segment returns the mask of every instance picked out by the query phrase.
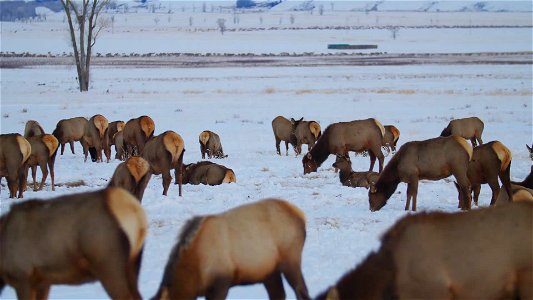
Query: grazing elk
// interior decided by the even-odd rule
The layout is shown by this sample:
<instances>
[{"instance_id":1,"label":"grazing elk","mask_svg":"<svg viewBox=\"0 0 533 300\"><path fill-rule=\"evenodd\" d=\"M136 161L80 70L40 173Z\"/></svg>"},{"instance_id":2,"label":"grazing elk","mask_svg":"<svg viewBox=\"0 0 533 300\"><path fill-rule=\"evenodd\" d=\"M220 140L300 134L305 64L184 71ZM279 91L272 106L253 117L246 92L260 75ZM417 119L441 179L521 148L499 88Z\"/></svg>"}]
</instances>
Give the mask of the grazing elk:
<instances>
[{"instance_id":1,"label":"grazing elk","mask_svg":"<svg viewBox=\"0 0 533 300\"><path fill-rule=\"evenodd\" d=\"M396 151L397 142L398 142L400 136L400 132L395 126L391 125L386 125L385 127L384 125L385 132L384 134L382 146L390 152L395 153Z\"/></svg>"},{"instance_id":2,"label":"grazing elk","mask_svg":"<svg viewBox=\"0 0 533 300\"><path fill-rule=\"evenodd\" d=\"M298 156L298 153L296 147L296 143L297 143L295 134L295 130L300 122L304 119L302 118L298 120L291 119L290 121L282 116L278 116L272 120L272 126L276 143L276 150L278 155L281 155L280 146L281 141L285 141L286 150L286 154L288 157L288 146L289 142L292 145L295 152Z\"/></svg>"},{"instance_id":3,"label":"grazing elk","mask_svg":"<svg viewBox=\"0 0 533 300\"><path fill-rule=\"evenodd\" d=\"M116 154L115 155L115 159L118 159L123 161L126 159L126 155L124 146L123 137L123 131L118 131L113 137L113 142L114 140Z\"/></svg>"},{"instance_id":4,"label":"grazing elk","mask_svg":"<svg viewBox=\"0 0 533 300\"><path fill-rule=\"evenodd\" d=\"M301 154L302 150L302 144L308 144L308 151L313 147L318 139L321 135L321 128L318 122L314 121L303 121L299 120L297 126L296 126L294 134L296 138L296 146L295 150L297 154ZM293 120L295 119L291 119L292 122L297 122Z\"/></svg>"},{"instance_id":5,"label":"grazing elk","mask_svg":"<svg viewBox=\"0 0 533 300\"><path fill-rule=\"evenodd\" d=\"M42 190L48 174L48 168L50 172L52 191L55 191L55 174L54 170L55 160L59 143L56 137L50 134L41 134L43 135L32 136L27 139L31 146L31 153L27 162L27 167L32 169L32 176L34 188L34 191ZM37 187L36 175L37 171L37 166L41 167L42 177L39 187Z\"/></svg>"},{"instance_id":6,"label":"grazing elk","mask_svg":"<svg viewBox=\"0 0 533 300\"><path fill-rule=\"evenodd\" d=\"M60 120L57 124L53 134L58 140L61 146L61 150L60 154L63 155L66 142L70 144L72 154L75 154L74 149L74 141L81 141L85 133L85 128L88 122L87 118L81 117L74 117L76 118L64 119Z\"/></svg>"},{"instance_id":7,"label":"grazing elk","mask_svg":"<svg viewBox=\"0 0 533 300\"><path fill-rule=\"evenodd\" d=\"M10 206L10 212L0 218L0 280L15 288L18 299L47 299L51 284L79 284L99 280L111 299L141 299L137 284L144 239L147 232L147 221L145 213L139 203L131 194L120 188L109 188L100 191L68 195L49 200L31 200Z\"/></svg>"},{"instance_id":8,"label":"grazing elk","mask_svg":"<svg viewBox=\"0 0 533 300\"><path fill-rule=\"evenodd\" d=\"M18 198L23 198L23 192L26 188L27 172L27 161L31 153L31 145L22 135L14 133L16 134L0 134L0 182L3 177L7 178L9 192L10 194L10 198L15 198L18 189Z\"/></svg>"},{"instance_id":9,"label":"grazing elk","mask_svg":"<svg viewBox=\"0 0 533 300\"><path fill-rule=\"evenodd\" d=\"M508 195L511 191L510 172L510 168L512 156L511 151L499 141L493 141L474 148L472 158L469 163L467 173L468 178L470 182L472 191L474 196L473 199L476 206L477 206L481 187L481 184L488 183L492 191L492 196L490 205L494 205L500 191L500 185L497 178L499 178L507 192Z\"/></svg>"},{"instance_id":10,"label":"grazing elk","mask_svg":"<svg viewBox=\"0 0 533 300\"><path fill-rule=\"evenodd\" d=\"M203 161L201 162L188 164L182 166L183 184L191 184L196 185L200 184L213 185L219 185L223 183L229 183L236 182L236 178L235 174L233 170L224 166L208 161Z\"/></svg>"},{"instance_id":11,"label":"grazing elk","mask_svg":"<svg viewBox=\"0 0 533 300\"><path fill-rule=\"evenodd\" d=\"M411 198L412 200L412 211L416 211L418 184L419 179L436 180L445 178L453 174L460 188L459 196L461 209L470 209L471 202L470 185L467 174L468 166L473 152L472 148L465 139L457 136L450 137L440 137L422 141L415 141L404 144L392 158L384 169L375 185L375 189L369 192L370 211L375 211L381 209L394 192L400 182L407 182L407 198L405 210L409 209Z\"/></svg>"},{"instance_id":12,"label":"grazing elk","mask_svg":"<svg viewBox=\"0 0 533 300\"><path fill-rule=\"evenodd\" d=\"M514 203L509 205L480 209L462 213L447 213L437 212L408 215L396 223L381 239L381 246L377 252L373 252L353 270L342 276L336 284L320 295L317 299L348 299L352 300L365 299L533 299L533 289L531 283L533 279L533 236L531 232L531 221L533 217L533 203Z\"/></svg>"},{"instance_id":13,"label":"grazing elk","mask_svg":"<svg viewBox=\"0 0 533 300\"><path fill-rule=\"evenodd\" d=\"M335 163L331 166L340 170L339 177L340 181L343 186L354 187L363 187L367 189L373 189L375 184L379 178L379 174L375 172L368 171L364 172L357 172L353 171L351 162L349 157L341 156L337 156Z\"/></svg>"},{"instance_id":14,"label":"grazing elk","mask_svg":"<svg viewBox=\"0 0 533 300\"><path fill-rule=\"evenodd\" d=\"M347 156L349 151L353 151L360 152L368 150L371 161L369 171L372 171L377 157L379 161L379 173L383 168L384 156L381 150L382 141L384 133L384 127L377 119L369 118L371 119L334 123L328 126L310 151L303 157L302 161L305 174L316 171L319 166L332 154Z\"/></svg>"},{"instance_id":15,"label":"grazing elk","mask_svg":"<svg viewBox=\"0 0 533 300\"><path fill-rule=\"evenodd\" d=\"M108 135L108 120L103 116L98 114L90 118L86 124L83 137L81 141L85 158L84 161L86 162L87 160L89 148L94 148L96 155L96 162L103 162L102 153L103 149L108 163L110 159L110 153ZM95 161L94 157L92 160Z\"/></svg>"},{"instance_id":16,"label":"grazing elk","mask_svg":"<svg viewBox=\"0 0 533 300\"><path fill-rule=\"evenodd\" d=\"M451 120L446 128L441 132L441 136L445 137L451 135L460 136L471 141L473 147L476 147L478 142L480 145L484 143L481 138L484 127L484 123L480 119L476 117L470 117L468 118Z\"/></svg>"},{"instance_id":17,"label":"grazing elk","mask_svg":"<svg viewBox=\"0 0 533 300\"><path fill-rule=\"evenodd\" d=\"M107 144L104 146L109 149L109 154L111 151L111 146L115 145L115 148L116 152L118 148L115 142L114 135L122 131L125 125L125 121L113 121L108 124L107 138L106 140ZM120 146L123 147L123 144ZM116 159L116 154L115 157Z\"/></svg>"},{"instance_id":18,"label":"grazing elk","mask_svg":"<svg viewBox=\"0 0 533 300\"><path fill-rule=\"evenodd\" d=\"M141 155L148 140L153 137L155 128L154 121L150 117L146 116L142 116L135 119L130 119L125 125L122 131L123 133L123 141L125 152L125 158L132 156L136 154Z\"/></svg>"},{"instance_id":19,"label":"grazing elk","mask_svg":"<svg viewBox=\"0 0 533 300\"><path fill-rule=\"evenodd\" d=\"M44 130L38 122L34 120L28 120L25 125L24 136L26 139L33 136L45 134Z\"/></svg>"},{"instance_id":20,"label":"grazing elk","mask_svg":"<svg viewBox=\"0 0 533 300\"><path fill-rule=\"evenodd\" d=\"M108 187L120 187L126 190L132 194L141 202L142 202L143 195L147 185L151 177L150 165L146 160L141 157L135 156L129 158L124 162L120 163L115 170L109 182Z\"/></svg>"},{"instance_id":21,"label":"grazing elk","mask_svg":"<svg viewBox=\"0 0 533 300\"><path fill-rule=\"evenodd\" d=\"M201 151L202 159L205 159L206 152L209 159L213 158L224 158L228 155L224 155L223 148L218 134L208 130L202 131L199 136L200 149Z\"/></svg>"},{"instance_id":22,"label":"grazing elk","mask_svg":"<svg viewBox=\"0 0 533 300\"><path fill-rule=\"evenodd\" d=\"M184 150L184 141L180 135L172 131L167 131L154 137L147 142L142 153L141 154L144 159L149 162L153 174L157 175L162 174L163 188L163 195L167 196L167 192L172 179L170 172L171 169L175 169L175 175L178 179L179 187L179 196L182 196L182 171L181 173Z\"/></svg>"},{"instance_id":23,"label":"grazing elk","mask_svg":"<svg viewBox=\"0 0 533 300\"><path fill-rule=\"evenodd\" d=\"M301 270L301 256L306 234L304 213L295 206L286 201L277 199L265 199L257 202L240 206L218 215L198 216L191 219L184 225L177 243L171 251L158 292L152 299L195 299L203 295L208 299L224 299L232 286L255 283L263 283L271 299L286 299L282 281L282 274L293 289L297 299L309 299L308 291Z\"/></svg>"}]
</instances>

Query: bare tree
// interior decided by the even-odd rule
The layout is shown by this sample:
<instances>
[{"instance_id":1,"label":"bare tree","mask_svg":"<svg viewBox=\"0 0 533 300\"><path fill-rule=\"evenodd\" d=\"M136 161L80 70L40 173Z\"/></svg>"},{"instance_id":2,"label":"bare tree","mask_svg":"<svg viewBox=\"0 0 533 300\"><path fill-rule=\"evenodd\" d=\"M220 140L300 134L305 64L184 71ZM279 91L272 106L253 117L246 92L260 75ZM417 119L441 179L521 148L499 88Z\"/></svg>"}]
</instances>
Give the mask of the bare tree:
<instances>
[{"instance_id":1,"label":"bare tree","mask_svg":"<svg viewBox=\"0 0 533 300\"><path fill-rule=\"evenodd\" d=\"M217 24L222 35L226 30L226 24L225 26L226 19L220 18L218 19L217 20Z\"/></svg>"},{"instance_id":2,"label":"bare tree","mask_svg":"<svg viewBox=\"0 0 533 300\"><path fill-rule=\"evenodd\" d=\"M70 34L78 76L79 88L81 92L88 91L89 85L89 72L91 60L92 49L96 41L97 36L105 26L105 22L99 22L98 18L101 11L111 0L83 0L79 1L73 0L61 0L68 22Z\"/></svg>"}]
</instances>

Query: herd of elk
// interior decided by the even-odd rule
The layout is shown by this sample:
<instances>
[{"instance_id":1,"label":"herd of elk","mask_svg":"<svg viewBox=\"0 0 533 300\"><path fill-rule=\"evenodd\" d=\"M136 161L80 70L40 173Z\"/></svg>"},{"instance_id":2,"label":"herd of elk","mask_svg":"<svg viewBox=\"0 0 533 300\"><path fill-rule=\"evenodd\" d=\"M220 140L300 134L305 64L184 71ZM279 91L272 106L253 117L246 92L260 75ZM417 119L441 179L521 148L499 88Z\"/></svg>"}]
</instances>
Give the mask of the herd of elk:
<instances>
[{"instance_id":1,"label":"herd of elk","mask_svg":"<svg viewBox=\"0 0 533 300\"><path fill-rule=\"evenodd\" d=\"M532 233L533 203L520 202L501 206L479 209L463 213L449 213L437 212L409 215L400 220L384 234L381 240L381 246L377 252L370 253L362 263L339 279L336 284L318 296L318 299L347 299L351 300L364 299L533 299L533 237Z\"/></svg>"},{"instance_id":2,"label":"herd of elk","mask_svg":"<svg viewBox=\"0 0 533 300\"><path fill-rule=\"evenodd\" d=\"M282 279L282 274L296 293L296 299L310 299L301 269L301 257L306 235L305 216L300 209L286 201L278 199L266 199L261 201L243 205L217 215L198 216L191 219L183 226L177 243L171 251L159 289L153 299L195 299L203 295L208 299L225 299L231 286L255 283L263 283L268 293L270 299L286 299Z\"/></svg>"}]
</instances>

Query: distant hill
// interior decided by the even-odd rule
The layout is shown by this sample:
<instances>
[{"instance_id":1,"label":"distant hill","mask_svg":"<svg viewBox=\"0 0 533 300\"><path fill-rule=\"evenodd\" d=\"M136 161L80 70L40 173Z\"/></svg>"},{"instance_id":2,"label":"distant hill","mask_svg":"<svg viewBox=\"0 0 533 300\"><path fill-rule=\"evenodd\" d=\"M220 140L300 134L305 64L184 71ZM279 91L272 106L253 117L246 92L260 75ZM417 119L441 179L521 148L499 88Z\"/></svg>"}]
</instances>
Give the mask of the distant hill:
<instances>
[{"instance_id":1,"label":"distant hill","mask_svg":"<svg viewBox=\"0 0 533 300\"><path fill-rule=\"evenodd\" d=\"M55 12L59 12L63 9L62 4L57 0L38 0L36 1L0 1L0 21L7 21L26 20L34 18L38 16L36 12L36 7L45 7Z\"/></svg>"}]
</instances>

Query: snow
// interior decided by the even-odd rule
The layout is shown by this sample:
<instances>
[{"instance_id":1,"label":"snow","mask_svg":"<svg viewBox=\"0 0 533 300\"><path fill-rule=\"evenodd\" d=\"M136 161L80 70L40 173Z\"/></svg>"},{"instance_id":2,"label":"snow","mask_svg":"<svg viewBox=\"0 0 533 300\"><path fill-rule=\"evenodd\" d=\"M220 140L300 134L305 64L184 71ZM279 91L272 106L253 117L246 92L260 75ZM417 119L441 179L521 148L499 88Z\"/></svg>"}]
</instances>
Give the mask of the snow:
<instances>
[{"instance_id":1,"label":"snow","mask_svg":"<svg viewBox=\"0 0 533 300\"><path fill-rule=\"evenodd\" d=\"M149 220L149 233L146 241L139 283L142 298L152 297L157 290L168 255L184 222L192 216L217 213L239 205L268 197L278 197L289 200L305 212L307 220L307 238L303 255L303 271L311 296L315 296L364 259L369 252L379 247L379 236L399 218L410 213L404 211L406 185L402 183L383 210L369 212L367 190L342 187L331 165L334 160L331 156L315 173L304 175L301 160L290 148L289 155L276 156L271 120L279 115L318 121L323 129L330 123L375 117L385 125L394 124L401 132L399 146L411 140L421 140L436 137L451 119L476 115L485 122L484 141L499 140L513 152L511 179L520 181L529 173L531 162L525 145L532 142L532 74L530 65L465 65L342 66L330 67L171 68L144 68L100 66L92 69L91 91L84 93L77 92L74 67L47 66L1 70L1 133L23 132L25 121L36 119L50 133L60 119L102 113L110 121L125 120L145 114L154 118L157 134L173 129L183 137L186 146L185 163L201 160L197 135L207 129L218 132L228 158L214 161L234 169L238 183L212 187L184 185L183 197L178 197L177 186L171 185L168 197L162 196L161 176L154 176L148 186L142 203ZM105 33L97 43L99 52L163 52L172 50L183 52L284 52L319 51L316 39L323 45L340 40L355 44L357 35L367 43L371 37L389 51L422 52L531 51L531 28L437 29L402 29L395 41L383 30L369 28L367 32L335 30L280 30L224 33L185 31L181 25L167 28L165 18L156 27L151 13L116 15L128 21L115 26L115 34ZM67 150L56 158L56 192L51 192L50 179L42 192L25 191L24 199L53 197L103 188L120 162L114 159L109 163L84 163L81 146L76 144L76 155ZM41 53L69 51L60 17L49 16L46 23L2 23L2 51ZM457 194L451 178L438 181L421 181L418 195L418 211L457 211ZM49 298L109 298L99 283L76 286L53 286ZM526 21L523 13L502 13L503 19L491 19L490 13L469 14L476 23L505 22L519 25ZM263 285L231 288L228 298L267 298ZM23 201L8 199L5 181L0 196L0 211L5 214L11 204ZM353 170L368 170L369 158L352 155ZM464 13L449 13L441 24L468 22ZM487 185L482 185L480 207L488 206L491 194ZM304 23L320 22L316 15L303 14L296 17ZM1 299L15 298L14 290L6 286ZM417 13L418 18L409 22L430 21L427 14ZM239 42L252 44L252 51L234 45ZM84 181L82 186L67 187L68 182ZM338 19L344 20L349 13L338 12ZM293 291L286 285L287 297L294 297ZM379 18L385 22L387 12ZM391 11L392 19L399 15Z\"/></svg>"}]
</instances>

